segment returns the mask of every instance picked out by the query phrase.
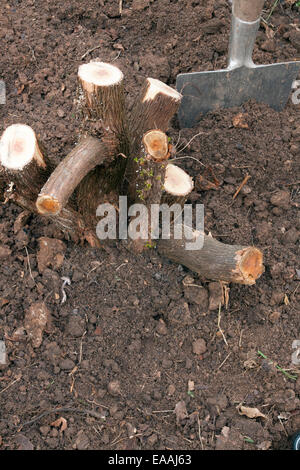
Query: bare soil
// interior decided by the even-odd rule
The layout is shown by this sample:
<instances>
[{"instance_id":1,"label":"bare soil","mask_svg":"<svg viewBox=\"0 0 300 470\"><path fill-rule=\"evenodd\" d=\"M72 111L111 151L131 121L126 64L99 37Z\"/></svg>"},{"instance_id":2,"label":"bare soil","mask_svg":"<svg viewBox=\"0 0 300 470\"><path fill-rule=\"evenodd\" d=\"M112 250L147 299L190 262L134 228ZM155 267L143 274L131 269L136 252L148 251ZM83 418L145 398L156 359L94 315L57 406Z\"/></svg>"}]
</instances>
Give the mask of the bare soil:
<instances>
[{"instance_id":1,"label":"bare soil","mask_svg":"<svg viewBox=\"0 0 300 470\"><path fill-rule=\"evenodd\" d=\"M205 229L224 243L255 244L264 251L266 271L253 287L230 285L228 308L214 306L214 286L185 269L162 258L153 248L137 258L118 242L98 250L72 244L49 222L32 215L15 224L21 209L0 199L0 340L5 341L9 363L0 370L0 449L282 449L289 448L291 435L300 428L300 389L299 366L292 364L292 341L300 339L299 308L299 203L300 106L290 102L280 114L262 104L250 102L239 108L210 113L194 129L179 131L175 118L169 134L180 150L199 133L179 156L178 164L195 178L196 185L189 201L205 203ZM231 5L226 0L123 0L122 16L117 0L66 0L58 3L47 0L5 0L0 7L0 77L7 85L7 104L0 107L0 132L13 123L26 123L33 127L52 158L58 162L72 149L76 141L75 103L78 65L96 57L119 66L125 75L129 107L137 94L145 77L152 76L174 87L178 72L216 69L226 67ZM270 63L300 58L300 10L288 2L280 2L268 20L269 26L262 22L254 54L256 63ZM45 302L50 315L39 346L34 347L27 329L29 306L36 301ZM54 239L54 255L50 258L41 252L41 236ZM266 416L252 419L238 413L239 404L259 410ZM247 173L252 178L234 200L233 195ZM269 16L273 2L267 1L264 19ZM203 183L203 179L219 183L215 189ZM55 420L62 417L66 420L66 430ZM236 115L243 113L244 128ZM63 304L63 282L66 300ZM63 278L70 278L69 286Z\"/></svg>"}]
</instances>

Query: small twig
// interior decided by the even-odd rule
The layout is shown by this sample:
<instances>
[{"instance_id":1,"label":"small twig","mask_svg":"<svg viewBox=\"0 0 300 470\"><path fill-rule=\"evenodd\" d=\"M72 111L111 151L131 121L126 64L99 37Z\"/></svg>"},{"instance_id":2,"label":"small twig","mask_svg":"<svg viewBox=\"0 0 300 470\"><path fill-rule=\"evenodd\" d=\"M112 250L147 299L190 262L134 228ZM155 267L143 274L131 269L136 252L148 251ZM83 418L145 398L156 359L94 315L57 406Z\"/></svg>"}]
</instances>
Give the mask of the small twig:
<instances>
[{"instance_id":1,"label":"small twig","mask_svg":"<svg viewBox=\"0 0 300 470\"><path fill-rule=\"evenodd\" d=\"M204 450L203 442L201 434L201 425L199 417L199 413L197 417L198 423L198 432L199 438L201 445L202 450Z\"/></svg>"},{"instance_id":2,"label":"small twig","mask_svg":"<svg viewBox=\"0 0 300 470\"><path fill-rule=\"evenodd\" d=\"M119 58L122 52L120 49L117 55L114 59L111 60L111 62L113 62Z\"/></svg>"},{"instance_id":3,"label":"small twig","mask_svg":"<svg viewBox=\"0 0 300 470\"><path fill-rule=\"evenodd\" d=\"M174 410L163 410L159 411L152 411L152 414L167 413L174 413Z\"/></svg>"},{"instance_id":4,"label":"small twig","mask_svg":"<svg viewBox=\"0 0 300 470\"><path fill-rule=\"evenodd\" d=\"M30 274L30 276L32 279L35 285L36 285L36 283L33 277L30 264L29 256L28 251L26 246L24 246L25 252L26 250L27 257L27 261Z\"/></svg>"},{"instance_id":5,"label":"small twig","mask_svg":"<svg viewBox=\"0 0 300 470\"><path fill-rule=\"evenodd\" d=\"M239 347L241 347L242 343L242 340L243 328L240 333L239 343Z\"/></svg>"},{"instance_id":6,"label":"small twig","mask_svg":"<svg viewBox=\"0 0 300 470\"><path fill-rule=\"evenodd\" d=\"M101 43L100 45L93 47L95 48L90 49L84 54L83 55L81 58L82 61L88 54L89 54L102 46Z\"/></svg>"},{"instance_id":7,"label":"small twig","mask_svg":"<svg viewBox=\"0 0 300 470\"><path fill-rule=\"evenodd\" d=\"M247 182L251 177L251 176L247 174L238 188L233 196L233 199L234 201L241 190Z\"/></svg>"},{"instance_id":8,"label":"small twig","mask_svg":"<svg viewBox=\"0 0 300 470\"><path fill-rule=\"evenodd\" d=\"M123 4L123 0L119 0L119 14L122 15Z\"/></svg>"},{"instance_id":9,"label":"small twig","mask_svg":"<svg viewBox=\"0 0 300 470\"><path fill-rule=\"evenodd\" d=\"M185 150L195 138L201 135L209 135L207 134L209 133L201 131L203 132L200 132L192 137L185 146L178 151L178 154Z\"/></svg>"},{"instance_id":10,"label":"small twig","mask_svg":"<svg viewBox=\"0 0 300 470\"><path fill-rule=\"evenodd\" d=\"M297 185L300 184L300 180L292 183L284 184L287 186Z\"/></svg>"},{"instance_id":11,"label":"small twig","mask_svg":"<svg viewBox=\"0 0 300 470\"><path fill-rule=\"evenodd\" d=\"M275 1L267 18L266 21L268 21L272 15L279 1L280 0L275 0Z\"/></svg>"},{"instance_id":12,"label":"small twig","mask_svg":"<svg viewBox=\"0 0 300 470\"><path fill-rule=\"evenodd\" d=\"M228 346L228 344L223 331L220 326L221 318L221 303L219 304L218 321L218 328L221 334L226 345Z\"/></svg>"},{"instance_id":13,"label":"small twig","mask_svg":"<svg viewBox=\"0 0 300 470\"><path fill-rule=\"evenodd\" d=\"M231 351L226 357L219 367L218 366L218 370L220 370L222 366L223 366L230 356L231 355Z\"/></svg>"},{"instance_id":14,"label":"small twig","mask_svg":"<svg viewBox=\"0 0 300 470\"><path fill-rule=\"evenodd\" d=\"M121 431L121 432L118 436L118 437L113 440L110 444L110 446L111 446L118 442L118 440L123 433L123 431Z\"/></svg>"},{"instance_id":15,"label":"small twig","mask_svg":"<svg viewBox=\"0 0 300 470\"><path fill-rule=\"evenodd\" d=\"M6 387L0 391L0 395L1 394L4 392L14 384L20 380L22 376L19 376Z\"/></svg>"},{"instance_id":16,"label":"small twig","mask_svg":"<svg viewBox=\"0 0 300 470\"><path fill-rule=\"evenodd\" d=\"M201 162L194 157L190 156L183 156L185 157L180 157L168 160L168 162L176 162L178 160L189 158L194 160L199 164L205 167L206 165Z\"/></svg>"},{"instance_id":17,"label":"small twig","mask_svg":"<svg viewBox=\"0 0 300 470\"><path fill-rule=\"evenodd\" d=\"M99 268L104 262L103 260L102 262L96 261L95 264L95 266L88 272L86 277L88 278L91 273Z\"/></svg>"},{"instance_id":18,"label":"small twig","mask_svg":"<svg viewBox=\"0 0 300 470\"><path fill-rule=\"evenodd\" d=\"M93 404L99 407L109 410L109 407L108 407L93 400L89 400L86 398L85 400L89 403Z\"/></svg>"},{"instance_id":19,"label":"small twig","mask_svg":"<svg viewBox=\"0 0 300 470\"><path fill-rule=\"evenodd\" d=\"M287 438L288 436L288 434L284 426L281 418L279 416L278 418L279 420L284 432L286 436Z\"/></svg>"},{"instance_id":20,"label":"small twig","mask_svg":"<svg viewBox=\"0 0 300 470\"><path fill-rule=\"evenodd\" d=\"M103 419L103 416L99 413L93 410L82 410L77 408L61 407L59 408L55 408L44 412L32 419L24 423L18 428L18 433L24 426L29 425L31 425L45 416L54 413L69 412L82 413L96 418Z\"/></svg>"},{"instance_id":21,"label":"small twig","mask_svg":"<svg viewBox=\"0 0 300 470\"><path fill-rule=\"evenodd\" d=\"M82 345L84 336L86 335L87 331L84 331L83 335L82 336L80 344L79 357L78 364L80 364L82 360L82 351L83 347Z\"/></svg>"},{"instance_id":22,"label":"small twig","mask_svg":"<svg viewBox=\"0 0 300 470\"><path fill-rule=\"evenodd\" d=\"M116 268L116 270L117 272L120 268L128 263L128 261L126 261L120 265Z\"/></svg>"}]
</instances>

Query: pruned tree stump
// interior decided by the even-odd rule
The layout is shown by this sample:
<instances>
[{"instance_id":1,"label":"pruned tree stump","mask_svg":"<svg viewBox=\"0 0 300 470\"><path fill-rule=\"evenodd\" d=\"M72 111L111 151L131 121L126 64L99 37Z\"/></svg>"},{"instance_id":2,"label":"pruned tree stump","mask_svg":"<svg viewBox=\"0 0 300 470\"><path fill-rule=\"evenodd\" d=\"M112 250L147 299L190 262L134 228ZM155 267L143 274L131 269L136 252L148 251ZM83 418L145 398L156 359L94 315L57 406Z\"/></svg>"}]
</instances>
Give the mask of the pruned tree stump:
<instances>
[{"instance_id":1,"label":"pruned tree stump","mask_svg":"<svg viewBox=\"0 0 300 470\"><path fill-rule=\"evenodd\" d=\"M145 210L139 221L142 228L137 238L130 241L132 248L138 253L155 244L161 227L160 219L151 220L153 206L170 208L177 203L181 212L194 186L193 180L185 171L168 161L174 151L166 134L170 121L178 109L182 96L174 89L154 78L147 77L130 115L126 108L123 73L116 66L96 60L80 66L78 72L79 93L78 110L81 116L81 124L78 131L78 144L56 167L46 155L32 128L23 124L14 124L6 129L0 138L0 188L5 183L9 189L6 193L7 197L29 211L51 219L75 242L87 241L93 246L100 246L101 242L96 235L97 209L100 204L108 203L118 210L119 196L127 196L129 204L142 204ZM213 238L188 227L191 237L184 235L180 240L171 235L165 239L159 239L157 244L158 250L161 255L181 264L196 272L205 279L253 285L264 271L262 253L258 248L245 246L223 244ZM202 236L203 246L188 250L186 244L197 240ZM175 229L177 221L174 217L170 219L171 227ZM129 214L129 228L134 216Z\"/></svg>"}]
</instances>

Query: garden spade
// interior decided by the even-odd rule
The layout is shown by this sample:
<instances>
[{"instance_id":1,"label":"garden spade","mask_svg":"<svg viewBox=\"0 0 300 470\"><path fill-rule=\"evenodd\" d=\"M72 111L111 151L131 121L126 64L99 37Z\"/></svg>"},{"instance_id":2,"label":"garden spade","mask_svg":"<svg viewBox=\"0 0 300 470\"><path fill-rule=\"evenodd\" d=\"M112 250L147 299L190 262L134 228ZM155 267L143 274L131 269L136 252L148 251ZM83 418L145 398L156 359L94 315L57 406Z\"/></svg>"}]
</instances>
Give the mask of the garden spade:
<instances>
[{"instance_id":1,"label":"garden spade","mask_svg":"<svg viewBox=\"0 0 300 470\"><path fill-rule=\"evenodd\" d=\"M224 70L189 73L177 75L176 88L183 96L178 113L179 124L181 128L193 127L207 112L222 108L228 108L238 106L250 99L265 103L279 111L286 105L294 81L300 69L300 61L295 61L266 65L254 65L252 58L253 49L260 23L260 18L265 0L232 0L232 19L228 67Z\"/></svg>"}]
</instances>

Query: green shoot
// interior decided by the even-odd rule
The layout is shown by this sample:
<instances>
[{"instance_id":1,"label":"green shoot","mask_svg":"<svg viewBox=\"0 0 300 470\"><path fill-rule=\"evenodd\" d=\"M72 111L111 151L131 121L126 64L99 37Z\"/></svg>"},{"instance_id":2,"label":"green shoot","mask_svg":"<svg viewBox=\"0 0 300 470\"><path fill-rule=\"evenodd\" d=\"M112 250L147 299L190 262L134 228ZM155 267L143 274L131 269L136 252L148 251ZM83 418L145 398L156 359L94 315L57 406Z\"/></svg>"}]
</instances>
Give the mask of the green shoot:
<instances>
[{"instance_id":1,"label":"green shoot","mask_svg":"<svg viewBox=\"0 0 300 470\"><path fill-rule=\"evenodd\" d=\"M297 376L292 375L286 372L286 370L282 368L278 365L274 364L276 368L280 371L290 379L293 380L297 380ZM269 361L269 360L261 351L257 351L257 354L265 359ZM273 361L270 362L273 363Z\"/></svg>"}]
</instances>

